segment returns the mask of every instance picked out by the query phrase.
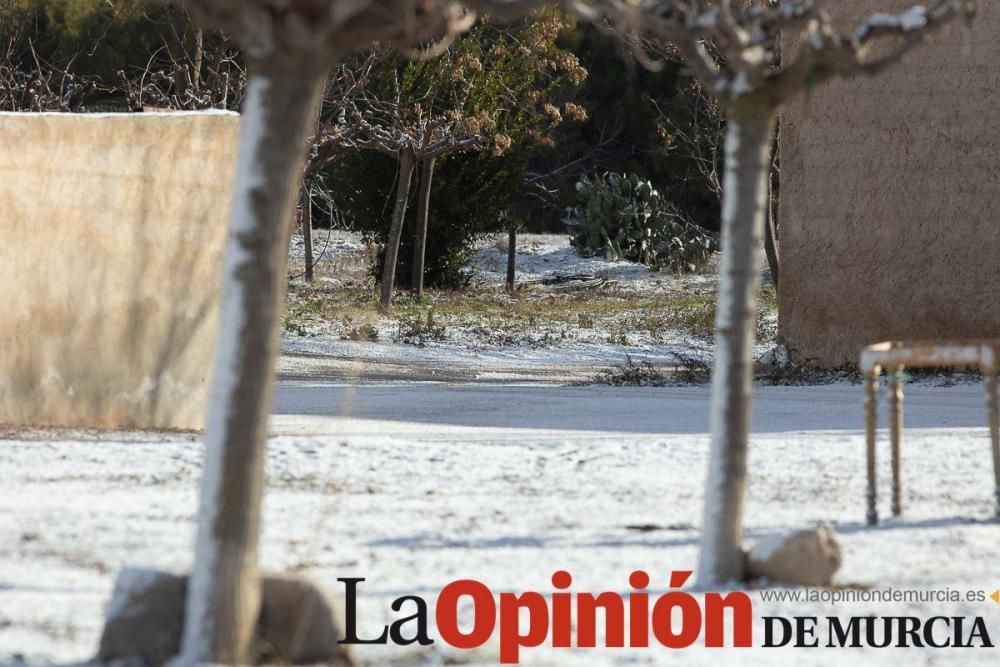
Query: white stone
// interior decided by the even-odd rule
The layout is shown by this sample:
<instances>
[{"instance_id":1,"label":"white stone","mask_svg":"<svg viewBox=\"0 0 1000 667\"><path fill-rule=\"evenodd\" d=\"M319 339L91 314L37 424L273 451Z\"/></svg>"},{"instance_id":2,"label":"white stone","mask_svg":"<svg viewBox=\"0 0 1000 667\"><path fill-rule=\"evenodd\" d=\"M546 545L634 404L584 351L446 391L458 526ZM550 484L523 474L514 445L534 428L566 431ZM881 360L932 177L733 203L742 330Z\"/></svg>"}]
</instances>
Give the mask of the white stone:
<instances>
[{"instance_id":1,"label":"white stone","mask_svg":"<svg viewBox=\"0 0 1000 667\"><path fill-rule=\"evenodd\" d=\"M831 528L827 525L768 538L756 544L749 552L747 568L751 578L765 578L771 581L804 586L829 586L842 563L842 551Z\"/></svg>"}]
</instances>

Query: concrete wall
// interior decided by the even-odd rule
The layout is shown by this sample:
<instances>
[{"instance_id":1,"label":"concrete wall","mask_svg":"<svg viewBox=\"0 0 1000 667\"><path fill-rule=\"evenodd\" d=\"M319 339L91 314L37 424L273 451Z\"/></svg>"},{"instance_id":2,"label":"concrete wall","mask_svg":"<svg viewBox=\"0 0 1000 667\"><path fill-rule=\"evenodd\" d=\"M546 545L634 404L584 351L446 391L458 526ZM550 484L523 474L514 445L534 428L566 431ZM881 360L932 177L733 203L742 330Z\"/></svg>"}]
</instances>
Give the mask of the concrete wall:
<instances>
[{"instance_id":1,"label":"concrete wall","mask_svg":"<svg viewBox=\"0 0 1000 667\"><path fill-rule=\"evenodd\" d=\"M85 427L201 428L206 384L210 378L218 309L218 283L238 137L239 116L219 114L72 115L66 114L0 114L0 378L0 422Z\"/></svg>"},{"instance_id":2,"label":"concrete wall","mask_svg":"<svg viewBox=\"0 0 1000 667\"><path fill-rule=\"evenodd\" d=\"M797 358L828 367L857 361L861 346L889 338L1000 337L1000 66L1000 9L995 2L980 2L980 16L970 30L960 24L911 55L903 64L880 78L833 83L787 109L782 121L780 332ZM826 5L851 24L874 10L909 6L911 1L841 0Z\"/></svg>"}]
</instances>

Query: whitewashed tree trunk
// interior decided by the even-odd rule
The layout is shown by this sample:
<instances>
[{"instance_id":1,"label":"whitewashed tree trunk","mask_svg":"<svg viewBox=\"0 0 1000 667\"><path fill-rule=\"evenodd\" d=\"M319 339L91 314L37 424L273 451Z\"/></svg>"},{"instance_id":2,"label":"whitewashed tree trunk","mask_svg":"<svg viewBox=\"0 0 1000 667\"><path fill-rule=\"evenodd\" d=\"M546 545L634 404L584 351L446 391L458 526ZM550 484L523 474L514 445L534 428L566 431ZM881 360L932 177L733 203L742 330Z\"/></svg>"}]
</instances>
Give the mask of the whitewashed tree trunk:
<instances>
[{"instance_id":1,"label":"whitewashed tree trunk","mask_svg":"<svg viewBox=\"0 0 1000 667\"><path fill-rule=\"evenodd\" d=\"M308 137L324 75L293 61L276 58L258 65L249 86L242 123L239 159L223 273L223 304L205 432L205 453L194 564L188 589L182 650L179 660L181 664L246 663L259 610L260 590L257 559L267 426L272 400L273 370L286 283L287 248L295 197L298 192Z\"/></svg>"},{"instance_id":2,"label":"whitewashed tree trunk","mask_svg":"<svg viewBox=\"0 0 1000 667\"><path fill-rule=\"evenodd\" d=\"M414 249L411 284L412 288L418 297L423 296L424 282L425 258L431 188L436 158L431 157L424 160L421 164L420 182L418 196L418 209L417 222L414 239Z\"/></svg>"},{"instance_id":3,"label":"whitewashed tree trunk","mask_svg":"<svg viewBox=\"0 0 1000 667\"><path fill-rule=\"evenodd\" d=\"M396 199L384 256L384 261L379 310L387 313L391 308L391 303L395 285L395 275L400 243L415 162L415 155L411 149L405 149L400 152L398 162L399 167Z\"/></svg>"},{"instance_id":4,"label":"whitewashed tree trunk","mask_svg":"<svg viewBox=\"0 0 1000 667\"><path fill-rule=\"evenodd\" d=\"M773 114L769 111L731 114L727 132L721 237L722 251L719 298L716 317L715 350L710 417L711 449L703 521L698 583L704 586L742 580L744 575L743 515L750 419L757 292L760 284L759 258L768 208L768 185Z\"/></svg>"}]
</instances>

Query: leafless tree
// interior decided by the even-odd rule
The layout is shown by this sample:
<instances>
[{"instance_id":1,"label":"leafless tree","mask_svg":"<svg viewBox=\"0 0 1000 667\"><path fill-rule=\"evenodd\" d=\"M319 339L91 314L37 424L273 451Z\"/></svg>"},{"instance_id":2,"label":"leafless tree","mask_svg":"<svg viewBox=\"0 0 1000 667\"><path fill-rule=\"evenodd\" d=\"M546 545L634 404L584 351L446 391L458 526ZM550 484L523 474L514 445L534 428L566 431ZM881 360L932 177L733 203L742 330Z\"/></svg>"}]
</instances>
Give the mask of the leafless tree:
<instances>
[{"instance_id":1,"label":"leafless tree","mask_svg":"<svg viewBox=\"0 0 1000 667\"><path fill-rule=\"evenodd\" d=\"M8 27L9 36L6 44L0 44L0 111L29 112L53 111L72 112L85 111L89 97L100 87L96 81L76 76L71 71L72 61L59 66L47 61L38 54L28 35L26 18ZM30 53L30 63L26 65L21 62L24 53ZM21 17L11 16L16 21Z\"/></svg>"},{"instance_id":2,"label":"leafless tree","mask_svg":"<svg viewBox=\"0 0 1000 667\"><path fill-rule=\"evenodd\" d=\"M416 55L436 54L430 61L408 65L404 74L384 49L373 49L380 67L374 72L371 55L360 59L360 66L341 65L331 104L310 162L313 170L350 150L375 150L394 158L399 166L396 203L383 258L397 259L411 183L416 172L420 174L413 248L411 287L418 296L423 294L425 255L432 183L436 164L451 155L468 151L487 151L496 156L527 144L548 145L564 117L579 121L587 117L583 108L562 99L585 79L587 73L573 54L556 46L556 39L565 26L565 18L556 12L540 10L518 26L501 26L489 21L448 48L427 48ZM382 310L390 309L396 270L395 262L384 261L380 301ZM561 111L556 102L564 102Z\"/></svg>"},{"instance_id":3,"label":"leafless tree","mask_svg":"<svg viewBox=\"0 0 1000 667\"><path fill-rule=\"evenodd\" d=\"M424 249L426 238L431 182L436 161L449 155L468 150L480 150L490 141L489 136L495 126L490 118L483 114L468 116L462 113L464 99L455 100L448 111L435 113L436 101L428 98L418 102L401 99L397 94L396 99L382 100L365 94L348 100L346 117L348 128L340 135L356 149L376 150L396 159L398 165L397 188L390 228L385 249L379 309L389 311L395 284L396 266L413 174L418 164L421 169L421 180L413 271L415 280L414 286L418 294L422 294ZM463 79L462 95L466 95L473 85L471 79Z\"/></svg>"},{"instance_id":4,"label":"leafless tree","mask_svg":"<svg viewBox=\"0 0 1000 667\"><path fill-rule=\"evenodd\" d=\"M345 108L349 101L364 88L373 68L379 61L379 54L385 50L369 49L366 57L359 60L354 67L338 66L328 81L322 101L319 106L315 132L309 142L309 151L303 171L302 185L297 212L297 223L304 239L304 279L311 283L314 278L314 265L312 223L312 203L314 194L318 189L332 205L332 197L322 191L320 176L323 170L345 154L357 149L354 143L358 129L348 124L344 118Z\"/></svg>"},{"instance_id":5,"label":"leafless tree","mask_svg":"<svg viewBox=\"0 0 1000 667\"><path fill-rule=\"evenodd\" d=\"M205 51L203 30L191 21L187 10L181 5L172 4L167 7L170 20L170 38L168 44L170 58L173 64L174 81L177 96L182 99L192 93L197 94L201 86L202 73Z\"/></svg>"},{"instance_id":6,"label":"leafless tree","mask_svg":"<svg viewBox=\"0 0 1000 667\"><path fill-rule=\"evenodd\" d=\"M462 84L451 90L445 103L440 103L438 89L427 90L415 98L405 98L397 77L392 95L384 99L371 92L366 85L376 64L386 60L386 49L374 48L353 67L342 63L332 78L327 97L331 111L315 136L304 173L306 181L313 179L332 162L347 153L373 149L397 160L398 170L395 203L386 247L381 286L380 309L387 312L391 307L398 254L414 171L420 167L420 187L413 273L415 291L420 295L423 287L423 269L431 184L436 161L454 153L480 149L499 140L489 135L496 126L483 114L465 115L465 105L475 78L457 70L454 76L444 75ZM439 63L443 70L465 69L448 58Z\"/></svg>"},{"instance_id":7,"label":"leafless tree","mask_svg":"<svg viewBox=\"0 0 1000 667\"><path fill-rule=\"evenodd\" d=\"M419 171L418 211L414 236L411 287L418 296L422 295L431 188L435 166L450 155L468 151L489 151L498 156L511 148L513 141L506 129L533 103L526 98L537 91L537 101L543 100L542 88L520 82L516 87L506 86L498 72L506 69L503 60L534 58L540 61L537 71L540 80L566 70L574 81L587 75L575 58L547 58L546 48L562 24L558 18L544 17L519 31L503 31L503 46L464 49L456 48L441 49L428 68L404 85L396 69L383 66L394 74L376 90L354 84L370 75L370 67L363 73L335 77L351 90L338 92L339 111L320 133L321 139L314 154L319 165L325 156L338 156L350 150L375 150L394 158L398 163L397 193L385 251L381 284L380 307L384 312L391 308L398 252L414 173ZM491 91L492 109L481 108L474 93L481 84ZM562 114L549 103L558 121ZM541 114L549 119L552 111Z\"/></svg>"},{"instance_id":8,"label":"leafless tree","mask_svg":"<svg viewBox=\"0 0 1000 667\"><path fill-rule=\"evenodd\" d=\"M215 109L239 110L247 80L246 68L239 50L226 33L217 31L207 34L192 20L187 9L179 3L170 3L167 8L166 33L163 46L153 53L144 67L118 71L118 91L124 94L129 108L135 111L155 109L186 110Z\"/></svg>"},{"instance_id":9,"label":"leafless tree","mask_svg":"<svg viewBox=\"0 0 1000 667\"><path fill-rule=\"evenodd\" d=\"M408 49L428 43L444 43L472 24L475 14L454 2L429 0L186 0L183 4L203 29L220 29L233 36L251 62L251 76L244 106L240 151L223 276L223 305L205 434L205 456L194 564L188 588L181 664L246 662L260 603L260 582L257 562L267 420L271 402L280 313L284 297L290 220L327 71L347 54L380 42ZM491 6L492 15L523 14L533 4L514 0Z\"/></svg>"},{"instance_id":10,"label":"leafless tree","mask_svg":"<svg viewBox=\"0 0 1000 667\"><path fill-rule=\"evenodd\" d=\"M842 34L815 0L769 0L761 3L738 0L606 0L590 5L589 16L630 37L640 59L648 60L642 48L645 39L672 43L707 93L718 100L728 119L723 183L722 242L723 249L711 405L711 452L703 522L699 580L705 586L744 578L743 521L752 380L754 323L759 277L757 261L767 215L772 138L778 110L799 94L835 78L879 74L895 64L924 38L958 17L973 17L976 4L971 0L937 0L897 13L876 13L860 23L854 33Z\"/></svg>"},{"instance_id":11,"label":"leafless tree","mask_svg":"<svg viewBox=\"0 0 1000 667\"><path fill-rule=\"evenodd\" d=\"M100 81L96 76L82 77L72 72L78 54L68 57L64 63L54 63L40 55L32 42L29 15L12 12L3 18L15 22L6 28L7 43L0 46L0 110L86 112L115 98L124 97L128 109L135 111L146 109L239 109L246 75L238 50L222 32L206 36L191 22L185 8L172 4L167 8L164 44L152 54L144 66L118 72L116 81ZM162 22L160 15L145 15L148 20ZM99 48L100 39L96 39L92 48Z\"/></svg>"},{"instance_id":12,"label":"leafless tree","mask_svg":"<svg viewBox=\"0 0 1000 667\"><path fill-rule=\"evenodd\" d=\"M680 152L696 169L710 192L721 201L722 197L722 182L723 158L726 128L725 114L716 101L706 94L699 81L695 80L677 96L670 108L662 108L650 96L649 101L658 111L661 137L666 152ZM768 215L765 225L764 248L769 272L775 291L779 288L780 269L778 239L775 182L778 169L777 152L772 153L772 172L769 180Z\"/></svg>"}]
</instances>

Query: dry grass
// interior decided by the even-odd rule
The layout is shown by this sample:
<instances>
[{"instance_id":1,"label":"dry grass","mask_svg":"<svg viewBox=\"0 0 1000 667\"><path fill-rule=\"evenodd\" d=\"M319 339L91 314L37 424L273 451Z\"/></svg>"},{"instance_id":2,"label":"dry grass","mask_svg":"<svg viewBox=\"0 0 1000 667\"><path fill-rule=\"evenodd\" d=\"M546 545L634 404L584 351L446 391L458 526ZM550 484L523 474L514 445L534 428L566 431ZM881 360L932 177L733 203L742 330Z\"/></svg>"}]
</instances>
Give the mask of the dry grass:
<instances>
[{"instance_id":1,"label":"dry grass","mask_svg":"<svg viewBox=\"0 0 1000 667\"><path fill-rule=\"evenodd\" d=\"M626 345L637 336L644 341L658 342L680 335L709 339L713 334L716 296L713 291L703 289L698 293L674 291L637 292L614 285L584 290L555 290L544 287L524 288L511 294L498 287L476 286L454 291L429 291L420 299L404 293L397 295L392 314L385 316L379 315L373 289L356 287L337 289L318 283L313 286L292 283L284 328L291 333L323 332L354 340L375 340L387 336L405 342L445 339L449 331L486 339L493 343L513 342L519 337L532 334L562 339L583 337L603 339L610 343ZM770 287L762 290L758 321L758 335L763 341L772 338L776 300Z\"/></svg>"},{"instance_id":2,"label":"dry grass","mask_svg":"<svg viewBox=\"0 0 1000 667\"><path fill-rule=\"evenodd\" d=\"M326 230L317 230L315 242L317 256L316 279L311 285L301 280L302 260L294 246L289 270L291 277L284 327L287 333L302 335L327 335L355 341L393 341L419 344L447 340L490 345L521 344L544 345L573 339L627 346L666 342L681 336L709 340L713 334L716 296L712 282L692 281L666 275L659 285L647 285L642 289L611 281L597 288L557 289L540 285L525 285L511 294L498 285L475 285L459 290L429 290L421 300L401 291L396 297L391 315L378 314L374 285L368 270L374 250L357 246L359 239L337 231L328 239ZM762 288L757 337L764 342L775 339L776 299L772 288ZM352 251L337 250L337 244L349 238L355 245ZM507 235L499 235L495 242L497 249L506 249Z\"/></svg>"}]
</instances>

